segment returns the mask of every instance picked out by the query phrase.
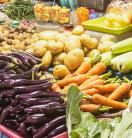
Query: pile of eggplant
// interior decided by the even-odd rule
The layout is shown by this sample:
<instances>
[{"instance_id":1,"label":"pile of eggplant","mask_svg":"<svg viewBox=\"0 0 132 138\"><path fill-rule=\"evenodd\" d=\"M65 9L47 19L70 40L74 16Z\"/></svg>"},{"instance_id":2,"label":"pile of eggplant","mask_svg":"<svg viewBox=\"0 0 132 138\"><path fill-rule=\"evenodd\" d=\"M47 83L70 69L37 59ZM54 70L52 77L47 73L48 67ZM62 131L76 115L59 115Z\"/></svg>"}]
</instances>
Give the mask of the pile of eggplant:
<instances>
[{"instance_id":1,"label":"pile of eggplant","mask_svg":"<svg viewBox=\"0 0 132 138\"><path fill-rule=\"evenodd\" d=\"M42 62L38 59L29 54L23 53L12 53L7 55L0 54L0 124L1 124L13 130L18 132L19 134L25 138L51 138L57 135L66 131L66 125L65 116L66 106L64 100L60 94L52 91L51 89L52 81L50 78L39 80L38 75L37 75L40 70L40 66L35 64L39 64ZM34 78L34 80L31 79Z\"/></svg>"}]
</instances>

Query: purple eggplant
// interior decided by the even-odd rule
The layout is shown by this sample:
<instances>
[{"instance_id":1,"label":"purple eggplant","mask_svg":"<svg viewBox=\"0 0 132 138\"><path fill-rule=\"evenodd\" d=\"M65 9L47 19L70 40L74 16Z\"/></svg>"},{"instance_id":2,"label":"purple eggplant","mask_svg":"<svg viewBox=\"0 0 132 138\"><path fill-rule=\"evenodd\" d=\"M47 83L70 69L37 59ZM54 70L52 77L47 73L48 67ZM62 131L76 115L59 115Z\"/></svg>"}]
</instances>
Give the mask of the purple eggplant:
<instances>
[{"instance_id":1,"label":"purple eggplant","mask_svg":"<svg viewBox=\"0 0 132 138\"><path fill-rule=\"evenodd\" d=\"M16 119L9 119L5 120L5 123L7 123L11 125L16 125L14 126L19 127L19 124Z\"/></svg>"},{"instance_id":2,"label":"purple eggplant","mask_svg":"<svg viewBox=\"0 0 132 138\"><path fill-rule=\"evenodd\" d=\"M1 91L0 96L1 97L11 97L15 95L15 90L13 89L9 89L11 90L5 90Z\"/></svg>"},{"instance_id":3,"label":"purple eggplant","mask_svg":"<svg viewBox=\"0 0 132 138\"><path fill-rule=\"evenodd\" d=\"M58 127L53 130L48 134L47 138L53 138L53 137L58 135L66 131L67 129L65 125L62 125Z\"/></svg>"},{"instance_id":4,"label":"purple eggplant","mask_svg":"<svg viewBox=\"0 0 132 138\"><path fill-rule=\"evenodd\" d=\"M0 78L1 80L12 79L31 79L32 75L32 70L31 70L29 71L28 71L22 74L6 74L0 73Z\"/></svg>"},{"instance_id":5,"label":"purple eggplant","mask_svg":"<svg viewBox=\"0 0 132 138\"><path fill-rule=\"evenodd\" d=\"M28 93L30 92L27 93L29 94L22 94L16 95L16 99L20 99L33 98L46 97L60 97L60 94L59 93L47 92L46 90L44 91L36 91ZM23 93L25 93L24 90ZM18 90L18 92L19 92L19 91ZM21 93L21 92L20 91L20 93Z\"/></svg>"},{"instance_id":6,"label":"purple eggplant","mask_svg":"<svg viewBox=\"0 0 132 138\"><path fill-rule=\"evenodd\" d=\"M47 136L48 133L51 132L52 129L56 128L56 127L61 125L61 124L65 123L65 116L61 116L56 118L50 122L46 124L38 130L38 132L32 137L35 138L39 138Z\"/></svg>"},{"instance_id":7,"label":"purple eggplant","mask_svg":"<svg viewBox=\"0 0 132 138\"><path fill-rule=\"evenodd\" d=\"M23 74L24 72L24 70L18 67L17 67L14 69L17 74Z\"/></svg>"},{"instance_id":8,"label":"purple eggplant","mask_svg":"<svg viewBox=\"0 0 132 138\"><path fill-rule=\"evenodd\" d=\"M28 127L27 127L25 122L24 122L20 124L20 133L23 137L24 135L24 138L32 138L30 131L28 131Z\"/></svg>"},{"instance_id":9,"label":"purple eggplant","mask_svg":"<svg viewBox=\"0 0 132 138\"><path fill-rule=\"evenodd\" d=\"M64 105L60 105L62 106L56 106L49 108L47 108L47 115L52 116L62 115L65 114L66 110L66 106Z\"/></svg>"},{"instance_id":10,"label":"purple eggplant","mask_svg":"<svg viewBox=\"0 0 132 138\"><path fill-rule=\"evenodd\" d=\"M2 80L1 87L4 87L8 88L6 87L20 86L34 85L45 83L49 81L51 79L39 80L34 80L22 79L18 79L16 80L12 79L8 79L3 81Z\"/></svg>"},{"instance_id":11,"label":"purple eggplant","mask_svg":"<svg viewBox=\"0 0 132 138\"><path fill-rule=\"evenodd\" d=\"M43 105L38 105L25 108L24 111L29 114L33 114L42 113L47 113L47 111L49 111L54 107L55 109L56 106L60 106L62 105L58 102L53 102Z\"/></svg>"},{"instance_id":12,"label":"purple eggplant","mask_svg":"<svg viewBox=\"0 0 132 138\"><path fill-rule=\"evenodd\" d=\"M11 102L12 107L17 106L19 103L20 102L16 99L13 99Z\"/></svg>"},{"instance_id":13,"label":"purple eggplant","mask_svg":"<svg viewBox=\"0 0 132 138\"><path fill-rule=\"evenodd\" d=\"M18 105L14 107L9 111L12 113L19 113L23 111L24 109L25 108L21 105Z\"/></svg>"},{"instance_id":14,"label":"purple eggplant","mask_svg":"<svg viewBox=\"0 0 132 138\"><path fill-rule=\"evenodd\" d=\"M36 124L44 123L45 122L47 118L45 114L36 114L28 116L25 122L29 123Z\"/></svg>"},{"instance_id":15,"label":"purple eggplant","mask_svg":"<svg viewBox=\"0 0 132 138\"><path fill-rule=\"evenodd\" d=\"M22 54L17 52L13 52L8 55L10 55L14 57L19 58L23 64L29 67L30 65L27 57L26 57Z\"/></svg>"},{"instance_id":16,"label":"purple eggplant","mask_svg":"<svg viewBox=\"0 0 132 138\"><path fill-rule=\"evenodd\" d=\"M11 62L12 61L12 57L10 56L0 54L0 60L5 60L3 61Z\"/></svg>"},{"instance_id":17,"label":"purple eggplant","mask_svg":"<svg viewBox=\"0 0 132 138\"><path fill-rule=\"evenodd\" d=\"M3 111L0 117L0 124L4 123L3 122L7 117L10 113L10 111L12 108L12 106L10 105L6 107Z\"/></svg>"},{"instance_id":18,"label":"purple eggplant","mask_svg":"<svg viewBox=\"0 0 132 138\"><path fill-rule=\"evenodd\" d=\"M35 65L36 64L40 64L41 63L41 59L37 58L30 54L25 52L19 52L28 58L31 63Z\"/></svg>"},{"instance_id":19,"label":"purple eggplant","mask_svg":"<svg viewBox=\"0 0 132 138\"><path fill-rule=\"evenodd\" d=\"M8 65L8 62L1 60L0 61L0 68L3 68Z\"/></svg>"},{"instance_id":20,"label":"purple eggplant","mask_svg":"<svg viewBox=\"0 0 132 138\"><path fill-rule=\"evenodd\" d=\"M25 86L15 87L15 90L19 92L28 92L40 90L44 90L50 87L52 84L51 82L46 82L46 83L35 85L29 86Z\"/></svg>"},{"instance_id":21,"label":"purple eggplant","mask_svg":"<svg viewBox=\"0 0 132 138\"><path fill-rule=\"evenodd\" d=\"M28 69L28 67L24 64L22 62L19 58L12 58L12 63L16 64L16 66L20 67L22 70L27 71Z\"/></svg>"},{"instance_id":22,"label":"purple eggplant","mask_svg":"<svg viewBox=\"0 0 132 138\"><path fill-rule=\"evenodd\" d=\"M20 123L24 122L29 115L27 114L25 115L21 115L21 116L17 118L17 122Z\"/></svg>"},{"instance_id":23,"label":"purple eggplant","mask_svg":"<svg viewBox=\"0 0 132 138\"><path fill-rule=\"evenodd\" d=\"M47 98L30 98L21 100L20 103L21 104L27 107L31 106L36 105L46 104L52 102L52 101L56 101L60 102L60 97L51 97Z\"/></svg>"}]
</instances>

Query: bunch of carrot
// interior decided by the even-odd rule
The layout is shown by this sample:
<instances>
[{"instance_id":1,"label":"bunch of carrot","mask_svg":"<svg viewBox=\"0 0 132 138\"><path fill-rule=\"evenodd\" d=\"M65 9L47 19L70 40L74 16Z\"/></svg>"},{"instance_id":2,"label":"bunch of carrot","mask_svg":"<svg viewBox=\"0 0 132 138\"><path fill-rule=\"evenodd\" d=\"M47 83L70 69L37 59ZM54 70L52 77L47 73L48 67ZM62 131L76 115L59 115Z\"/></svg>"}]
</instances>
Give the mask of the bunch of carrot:
<instances>
[{"instance_id":1,"label":"bunch of carrot","mask_svg":"<svg viewBox=\"0 0 132 138\"><path fill-rule=\"evenodd\" d=\"M54 87L53 90L55 91L62 90L69 86L70 87L72 83L74 83L78 85L78 87L83 94L89 97L88 99L90 102L83 104L80 107L81 110L91 112L93 113L98 111L101 105L102 106L106 106L111 107L115 109L119 110L127 108L127 104L123 103L122 100L123 96L126 95L132 96L131 84L129 83L125 83L119 84L121 83L115 83L105 84L105 80L101 78L101 74L105 73L107 70L106 65L100 62L93 66L88 62L84 61L82 64L74 73L67 76L63 79L55 83L53 86L57 85L56 90Z\"/></svg>"},{"instance_id":2,"label":"bunch of carrot","mask_svg":"<svg viewBox=\"0 0 132 138\"><path fill-rule=\"evenodd\" d=\"M89 81L93 78L95 78L95 76L92 76L91 78L86 81L81 85L80 84L79 89L86 95L91 96L91 100L90 98L91 103L81 105L81 110L91 112L97 112L99 109L99 105L102 106L106 106L111 107L115 109L119 110L127 108L127 104L123 103L122 100L123 96L129 94L127 95L132 96L131 84L130 83L126 83L118 84L120 83L104 84L103 81L104 80L98 79L91 82ZM86 83L87 81L87 85L83 85ZM92 106L91 104L92 102Z\"/></svg>"}]
</instances>

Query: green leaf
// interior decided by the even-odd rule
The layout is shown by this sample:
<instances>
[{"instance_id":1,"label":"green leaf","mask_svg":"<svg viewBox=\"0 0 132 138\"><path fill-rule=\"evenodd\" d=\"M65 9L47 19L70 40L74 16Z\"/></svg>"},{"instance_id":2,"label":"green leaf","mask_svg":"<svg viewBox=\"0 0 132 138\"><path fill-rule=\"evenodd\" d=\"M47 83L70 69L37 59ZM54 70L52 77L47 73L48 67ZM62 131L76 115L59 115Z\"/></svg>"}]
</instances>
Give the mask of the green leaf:
<instances>
[{"instance_id":1,"label":"green leaf","mask_svg":"<svg viewBox=\"0 0 132 138\"><path fill-rule=\"evenodd\" d=\"M131 126L131 130L132 128L132 113L131 112L129 113L125 113L122 118L121 122L119 123L115 129L115 132L113 138L124 138L120 136L124 135L124 132L127 136L127 131L130 133L128 130ZM132 135L132 130L131 132L131 137ZM123 137L126 138L128 137Z\"/></svg>"},{"instance_id":2,"label":"green leaf","mask_svg":"<svg viewBox=\"0 0 132 138\"><path fill-rule=\"evenodd\" d=\"M81 120L81 115L79 106L81 99L82 101L83 95L76 86L71 86L68 93L67 107L66 112L66 116L67 120L66 118L67 122L66 120L68 131L69 136L70 138L71 129L72 131L72 126L78 124Z\"/></svg>"}]
</instances>

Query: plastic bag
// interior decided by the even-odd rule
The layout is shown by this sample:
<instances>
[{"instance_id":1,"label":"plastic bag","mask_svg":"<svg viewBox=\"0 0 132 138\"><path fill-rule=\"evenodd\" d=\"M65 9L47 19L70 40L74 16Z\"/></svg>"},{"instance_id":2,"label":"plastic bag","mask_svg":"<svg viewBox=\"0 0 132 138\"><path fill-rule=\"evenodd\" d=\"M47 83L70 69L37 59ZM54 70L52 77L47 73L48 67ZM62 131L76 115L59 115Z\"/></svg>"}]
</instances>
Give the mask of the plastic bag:
<instances>
[{"instance_id":1,"label":"plastic bag","mask_svg":"<svg viewBox=\"0 0 132 138\"><path fill-rule=\"evenodd\" d=\"M128 8L130 8L127 3L124 3L126 2L119 0L115 0L117 1L112 1L107 8L106 15L105 25L111 27L119 28L130 25L131 23L131 16L130 11L132 11Z\"/></svg>"}]
</instances>

